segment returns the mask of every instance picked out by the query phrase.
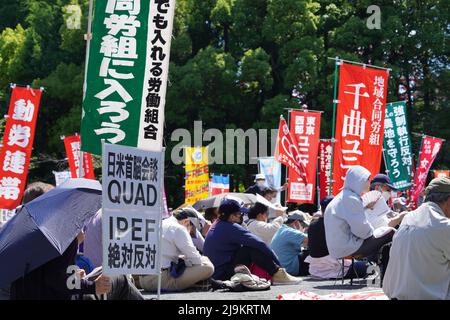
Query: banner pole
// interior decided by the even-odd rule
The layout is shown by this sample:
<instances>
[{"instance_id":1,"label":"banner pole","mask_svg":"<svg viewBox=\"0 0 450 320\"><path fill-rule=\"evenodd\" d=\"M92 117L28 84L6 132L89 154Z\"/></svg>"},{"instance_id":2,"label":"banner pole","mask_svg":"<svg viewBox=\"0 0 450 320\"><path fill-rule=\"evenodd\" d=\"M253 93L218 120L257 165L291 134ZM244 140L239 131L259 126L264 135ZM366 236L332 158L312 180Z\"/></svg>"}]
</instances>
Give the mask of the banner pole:
<instances>
[{"instance_id":1,"label":"banner pole","mask_svg":"<svg viewBox=\"0 0 450 320\"><path fill-rule=\"evenodd\" d=\"M287 206L286 205L288 198L288 194L290 190L288 172L289 170L287 166L284 166L285 170L285 181L288 182L288 186L287 187L284 191L285 193L284 202L283 206ZM287 125L290 131L290 129L291 113L292 109L288 109Z\"/></svg>"},{"instance_id":2,"label":"banner pole","mask_svg":"<svg viewBox=\"0 0 450 320\"><path fill-rule=\"evenodd\" d=\"M161 292L161 281L162 277L161 264L162 254L161 250L162 244L162 225L163 207L164 205L162 199L161 200L160 205L160 209L159 213L160 215L159 219L158 238L159 238L158 245L158 260L157 264L158 272L158 280L157 295L157 299L160 300ZM163 147L162 150L161 160L161 164L163 172L161 181L160 182L161 186L160 190L164 190L164 175L165 153L165 147Z\"/></svg>"},{"instance_id":3,"label":"banner pole","mask_svg":"<svg viewBox=\"0 0 450 320\"><path fill-rule=\"evenodd\" d=\"M335 139L335 124L336 120L337 98L337 92L339 67L340 63L339 57L336 57L335 60L334 84L333 103L333 109L332 130L332 137L331 141L332 147L331 153L330 170L330 178L329 178L331 183L328 192L328 194L332 194L333 176L333 159L334 155Z\"/></svg>"},{"instance_id":4,"label":"banner pole","mask_svg":"<svg viewBox=\"0 0 450 320\"><path fill-rule=\"evenodd\" d=\"M330 57L328 57L328 59L333 60L350 63L351 64L361 65L362 66L372 68L386 70L390 71L393 69L389 68L386 68L373 65L359 62L347 60L341 59L339 59L339 57L334 58Z\"/></svg>"},{"instance_id":5,"label":"banner pole","mask_svg":"<svg viewBox=\"0 0 450 320\"><path fill-rule=\"evenodd\" d=\"M88 65L90 50L90 42L92 38L92 32L91 34L92 28L91 26L92 22L93 4L93 0L89 0L89 7L88 18L87 33L85 36L86 43L86 47L85 68L84 76L83 91L83 101L84 99L86 94L87 86L87 79Z\"/></svg>"}]
</instances>

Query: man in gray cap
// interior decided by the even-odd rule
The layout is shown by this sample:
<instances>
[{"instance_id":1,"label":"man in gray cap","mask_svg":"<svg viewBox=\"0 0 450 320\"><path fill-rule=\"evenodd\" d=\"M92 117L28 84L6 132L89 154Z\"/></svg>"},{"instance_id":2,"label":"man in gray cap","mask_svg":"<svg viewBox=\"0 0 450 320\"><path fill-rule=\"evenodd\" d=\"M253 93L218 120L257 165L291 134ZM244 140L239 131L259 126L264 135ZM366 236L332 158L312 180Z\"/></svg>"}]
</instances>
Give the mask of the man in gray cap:
<instances>
[{"instance_id":1,"label":"man in gray cap","mask_svg":"<svg viewBox=\"0 0 450 320\"><path fill-rule=\"evenodd\" d=\"M383 282L383 290L388 297L394 299L433 299L450 300L450 177L440 177L432 180L426 189L426 195L425 202L416 210L406 215L394 237L390 253L390 259Z\"/></svg>"}]
</instances>

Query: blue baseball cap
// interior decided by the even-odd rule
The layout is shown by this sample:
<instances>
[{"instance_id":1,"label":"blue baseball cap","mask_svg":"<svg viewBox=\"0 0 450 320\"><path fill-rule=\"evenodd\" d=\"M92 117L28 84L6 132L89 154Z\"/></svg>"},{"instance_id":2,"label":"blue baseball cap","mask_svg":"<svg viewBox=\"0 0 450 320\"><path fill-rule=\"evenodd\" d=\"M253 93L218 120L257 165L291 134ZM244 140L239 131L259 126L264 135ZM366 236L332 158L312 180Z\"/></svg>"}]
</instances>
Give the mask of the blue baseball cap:
<instances>
[{"instance_id":1,"label":"blue baseball cap","mask_svg":"<svg viewBox=\"0 0 450 320\"><path fill-rule=\"evenodd\" d=\"M387 175L383 174L377 174L373 179L371 182L371 187L373 187L377 184L382 184L386 185L391 189L394 191L398 190L398 189L394 187L392 183L390 178Z\"/></svg>"},{"instance_id":2,"label":"blue baseball cap","mask_svg":"<svg viewBox=\"0 0 450 320\"><path fill-rule=\"evenodd\" d=\"M231 214L240 212L242 214L248 214L249 211L250 210L244 207L244 202L237 198L233 198L229 197L223 199L219 207L219 213L222 214Z\"/></svg>"}]
</instances>

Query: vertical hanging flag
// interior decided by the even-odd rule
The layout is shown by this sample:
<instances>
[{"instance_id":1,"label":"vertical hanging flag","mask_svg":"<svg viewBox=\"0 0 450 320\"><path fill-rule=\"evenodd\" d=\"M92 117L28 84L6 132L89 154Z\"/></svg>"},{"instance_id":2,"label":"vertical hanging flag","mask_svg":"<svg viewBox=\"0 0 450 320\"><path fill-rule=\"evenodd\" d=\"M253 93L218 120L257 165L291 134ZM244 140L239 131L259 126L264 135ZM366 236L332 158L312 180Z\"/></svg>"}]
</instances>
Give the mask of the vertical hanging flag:
<instances>
[{"instance_id":1,"label":"vertical hanging flag","mask_svg":"<svg viewBox=\"0 0 450 320\"><path fill-rule=\"evenodd\" d=\"M80 136L78 135L72 135L64 138L64 143L70 169L72 178L78 178L95 179L92 161L92 155L87 152L83 152L83 160L80 164ZM81 176L80 173L80 166L81 164Z\"/></svg>"},{"instance_id":2,"label":"vertical hanging flag","mask_svg":"<svg viewBox=\"0 0 450 320\"><path fill-rule=\"evenodd\" d=\"M450 177L450 170L433 170L434 176L434 178L445 177Z\"/></svg>"},{"instance_id":3,"label":"vertical hanging flag","mask_svg":"<svg viewBox=\"0 0 450 320\"><path fill-rule=\"evenodd\" d=\"M300 180L306 185L307 182L306 170L301 160L301 156L297 146L298 144L295 138L291 133L284 117L280 115L280 121L275 151L275 160L281 163L294 170L298 175Z\"/></svg>"},{"instance_id":4,"label":"vertical hanging flag","mask_svg":"<svg viewBox=\"0 0 450 320\"><path fill-rule=\"evenodd\" d=\"M208 197L209 195L209 182L208 159L208 151L207 147L185 147L185 168L186 172L185 179L185 204L191 205L198 201Z\"/></svg>"},{"instance_id":5,"label":"vertical hanging flag","mask_svg":"<svg viewBox=\"0 0 450 320\"><path fill-rule=\"evenodd\" d=\"M316 178L317 162L318 148L320 137L320 128L321 112L302 111L297 110L290 113L290 132L293 134L296 141L301 163L306 170L306 175L307 183L305 184L300 176L290 166L288 170L288 185L287 202L314 203L314 199L316 187Z\"/></svg>"},{"instance_id":6,"label":"vertical hanging flag","mask_svg":"<svg viewBox=\"0 0 450 320\"><path fill-rule=\"evenodd\" d=\"M387 171L394 187L400 190L405 190L411 187L412 159L411 142L407 125L406 110L406 102L397 102L395 103L388 103L386 106L386 116L385 120L383 150L385 157Z\"/></svg>"},{"instance_id":7,"label":"vertical hanging flag","mask_svg":"<svg viewBox=\"0 0 450 320\"><path fill-rule=\"evenodd\" d=\"M279 190L281 186L281 164L276 161L274 157L259 157L258 160L258 171L264 175L266 179L266 185L274 188ZM277 203L281 203L281 195L279 191L276 198Z\"/></svg>"},{"instance_id":8,"label":"vertical hanging flag","mask_svg":"<svg viewBox=\"0 0 450 320\"><path fill-rule=\"evenodd\" d=\"M319 179L320 197L319 201L329 194L329 190L331 190L332 183L331 182L331 155L332 147L331 140L320 140L319 147Z\"/></svg>"},{"instance_id":9,"label":"vertical hanging flag","mask_svg":"<svg viewBox=\"0 0 450 320\"><path fill-rule=\"evenodd\" d=\"M339 193L342 189L347 170L353 165L360 165L366 168L374 175L379 172L382 154L384 119L388 80L388 71L379 69L359 66L343 63L340 67L339 77L338 104L335 138L333 156L333 195Z\"/></svg>"},{"instance_id":10,"label":"vertical hanging flag","mask_svg":"<svg viewBox=\"0 0 450 320\"><path fill-rule=\"evenodd\" d=\"M419 159L417 163L417 168L415 174L414 185L411 193L411 197L410 201L417 207L419 197L425 186L428 173L435 159L441 148L443 143L443 139L433 137L429 136L424 136L422 139L421 150L419 155Z\"/></svg>"},{"instance_id":11,"label":"vertical hanging flag","mask_svg":"<svg viewBox=\"0 0 450 320\"><path fill-rule=\"evenodd\" d=\"M212 196L224 193L228 193L230 188L229 181L230 183L229 175L215 174L213 174L210 181L210 195Z\"/></svg>"},{"instance_id":12,"label":"vertical hanging flag","mask_svg":"<svg viewBox=\"0 0 450 320\"><path fill-rule=\"evenodd\" d=\"M5 209L14 209L20 204L27 179L27 174L31 156L39 106L42 90L19 87L13 87L10 102L8 115L3 138L3 146L0 153L0 208Z\"/></svg>"},{"instance_id":13,"label":"vertical hanging flag","mask_svg":"<svg viewBox=\"0 0 450 320\"><path fill-rule=\"evenodd\" d=\"M175 4L175 0L123 1L95 1L93 28L86 78L81 131L82 141L81 150L101 155L101 140L110 143L137 147L142 149L160 151L162 147L165 99Z\"/></svg>"}]
</instances>

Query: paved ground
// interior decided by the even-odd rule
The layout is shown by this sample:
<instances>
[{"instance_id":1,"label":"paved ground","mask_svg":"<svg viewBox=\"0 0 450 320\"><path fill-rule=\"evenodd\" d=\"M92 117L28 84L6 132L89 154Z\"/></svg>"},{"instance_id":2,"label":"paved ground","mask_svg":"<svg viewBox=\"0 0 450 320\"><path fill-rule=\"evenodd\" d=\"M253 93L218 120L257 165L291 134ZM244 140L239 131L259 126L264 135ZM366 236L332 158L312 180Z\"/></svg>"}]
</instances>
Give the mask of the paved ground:
<instances>
[{"instance_id":1,"label":"paved ground","mask_svg":"<svg viewBox=\"0 0 450 320\"><path fill-rule=\"evenodd\" d=\"M241 292L237 293L220 291L211 292L197 291L192 290L188 292L178 293L162 293L161 300L275 300L280 294L289 293L293 293L302 290L310 291L322 295L333 293L354 292L354 293L370 291L379 291L381 288L374 286L368 286L365 282L362 284L355 283L351 287L349 280L346 280L343 286L340 280L336 281L320 280L316 280L306 277L301 284L293 286L272 286L270 290L257 292ZM144 292L147 299L151 299L156 298L155 293Z\"/></svg>"}]
</instances>

